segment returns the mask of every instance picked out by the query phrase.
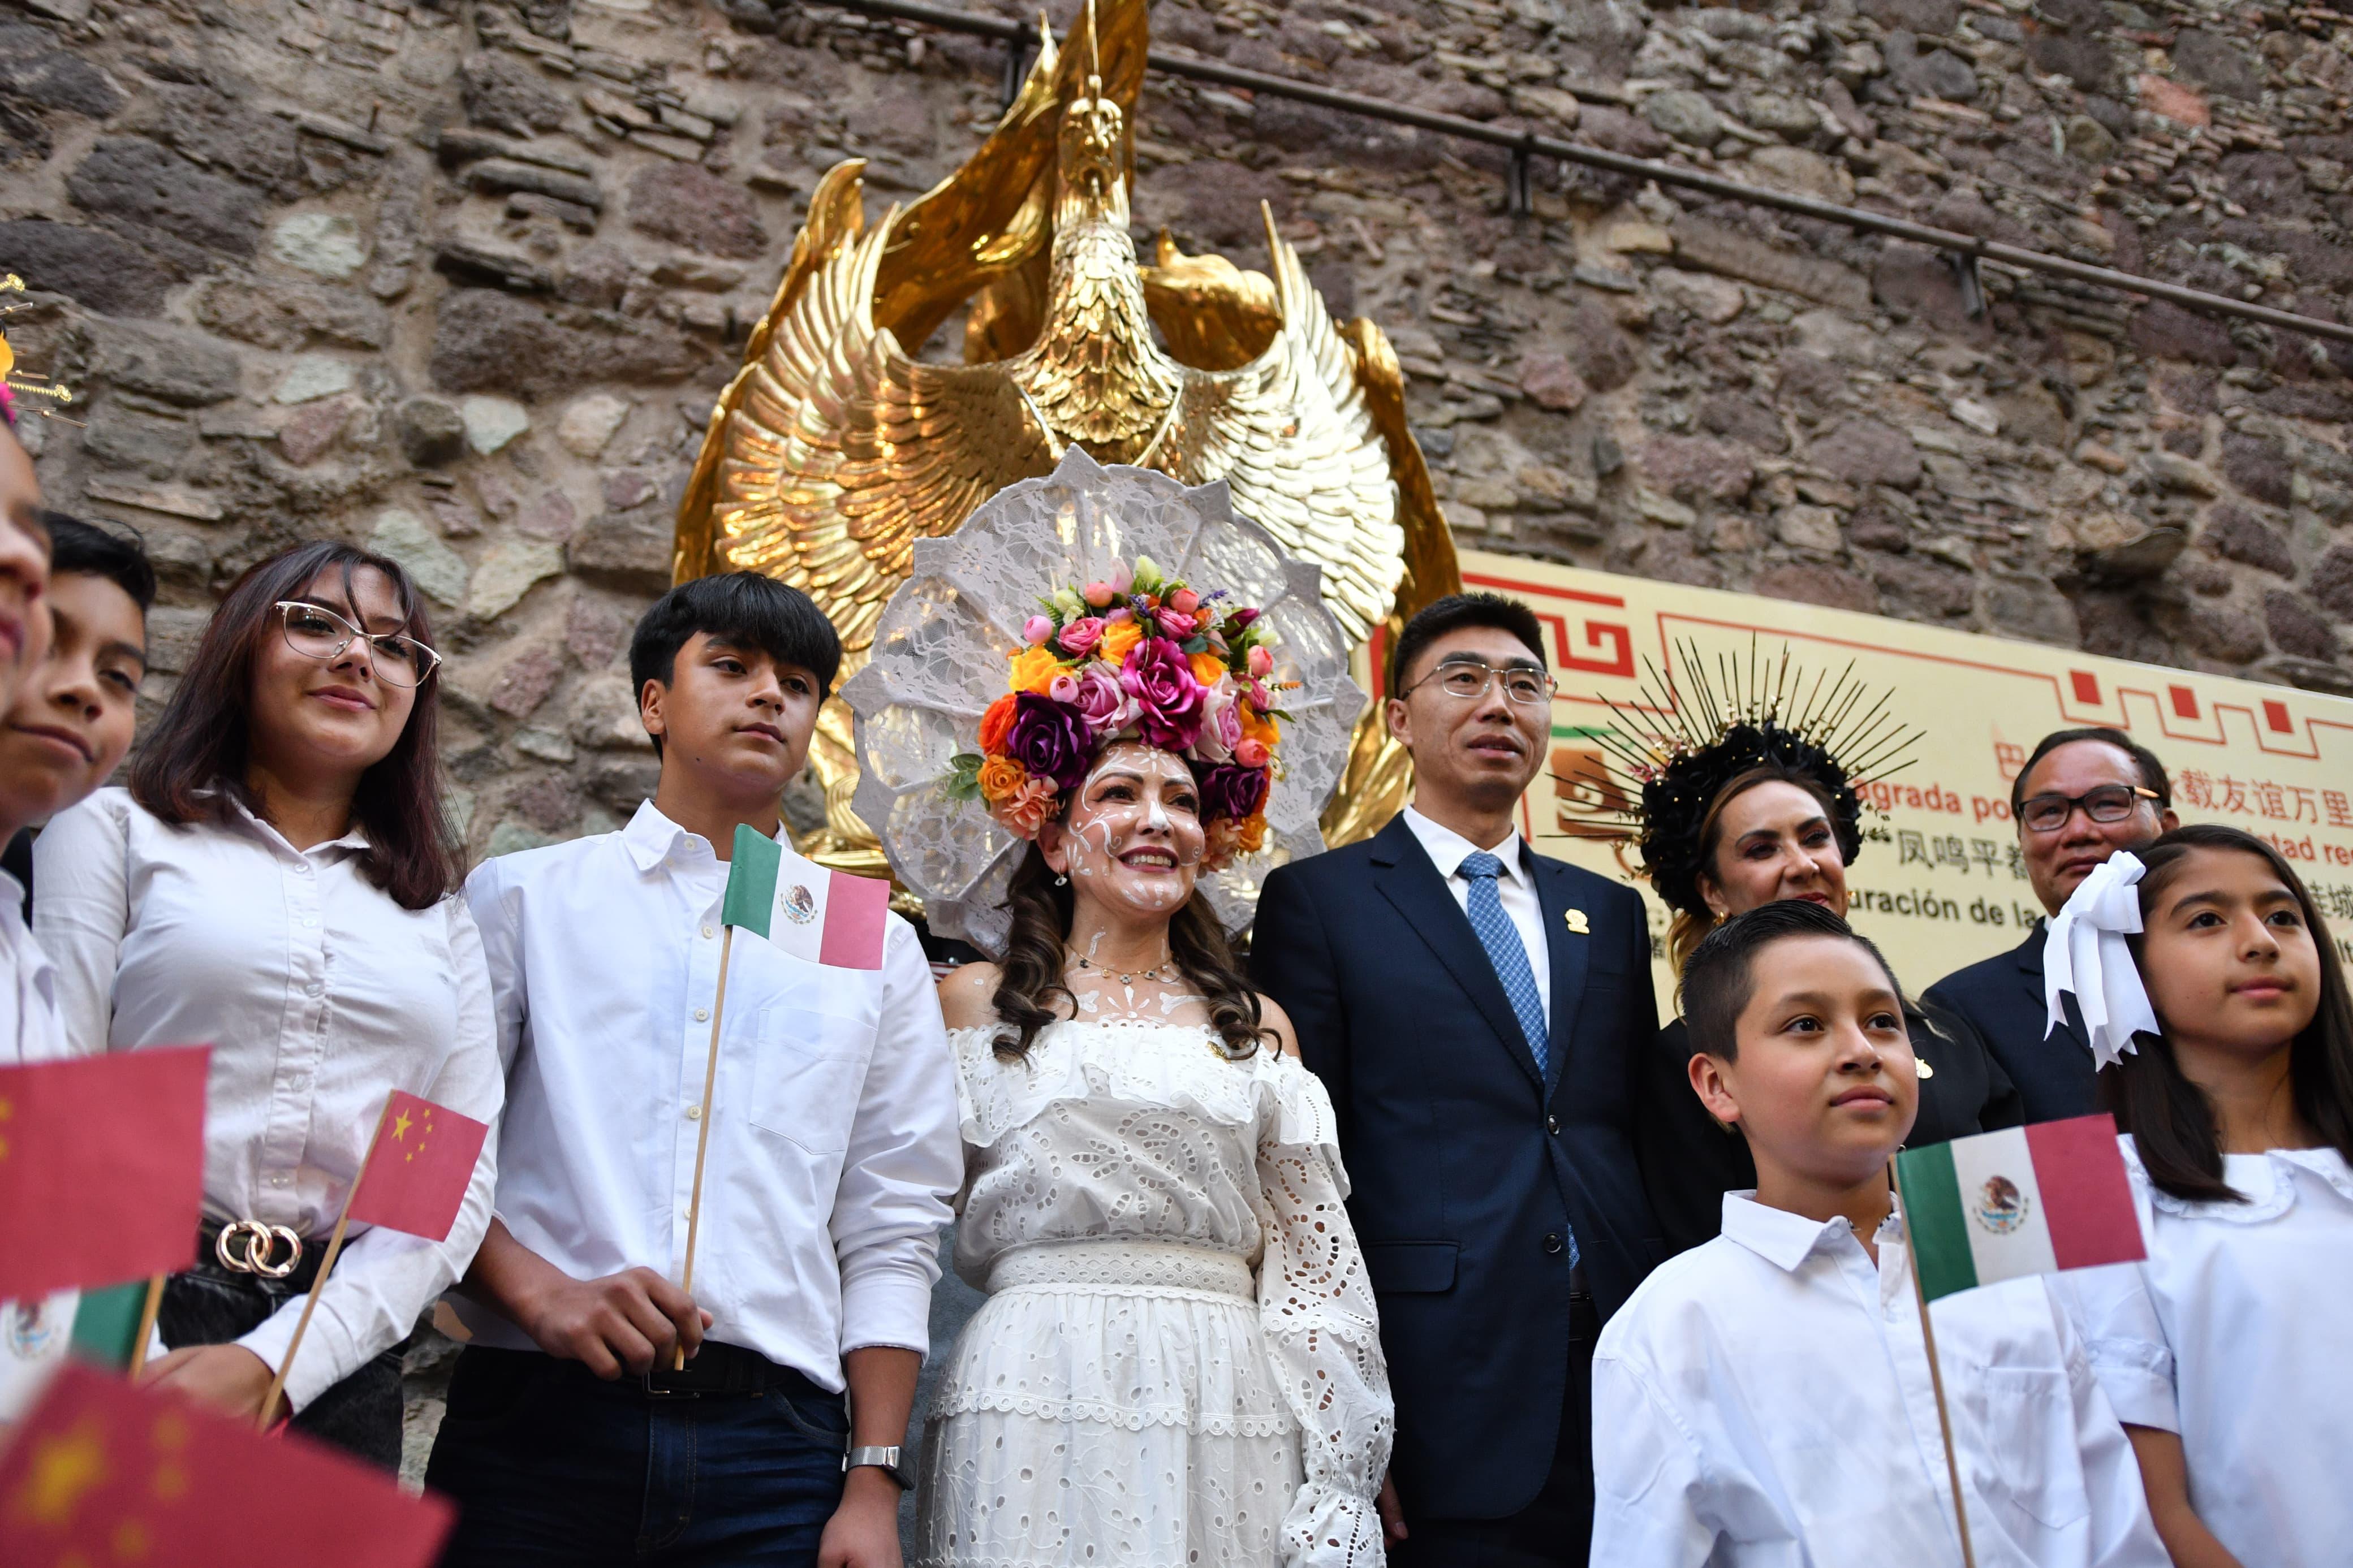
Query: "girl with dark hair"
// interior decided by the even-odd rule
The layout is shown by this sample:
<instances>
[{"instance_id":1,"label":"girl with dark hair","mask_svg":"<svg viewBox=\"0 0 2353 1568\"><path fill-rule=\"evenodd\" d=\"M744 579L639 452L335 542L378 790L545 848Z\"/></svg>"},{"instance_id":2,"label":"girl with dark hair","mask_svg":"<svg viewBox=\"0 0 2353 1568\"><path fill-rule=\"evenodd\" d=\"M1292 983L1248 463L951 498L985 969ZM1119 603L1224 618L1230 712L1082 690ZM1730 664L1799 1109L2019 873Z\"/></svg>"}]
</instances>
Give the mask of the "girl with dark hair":
<instances>
[{"instance_id":1,"label":"girl with dark hair","mask_svg":"<svg viewBox=\"0 0 2353 1568\"><path fill-rule=\"evenodd\" d=\"M1910 743L1856 684L1803 676L1782 656L1778 668L1722 665L1712 674L1687 650L1681 699L1620 744L1621 786L1606 794L1631 803L1622 811L1654 891L1672 910L1667 943L1671 965L1679 973L1701 941L1725 920L1776 900L1807 900L1844 918L1850 902L1846 874L1862 844L1862 804L1852 779L1884 775ZM1692 1041L1680 1016L1662 1028L1637 1142L1647 1194L1670 1248L1683 1252L1718 1235L1725 1194L1755 1187L1757 1174L1746 1141L1712 1117L1694 1091ZM1904 1015L1919 1073L1919 1110L1907 1142L1915 1147L2020 1123L2023 1112L2014 1088L1973 1026L1951 1013L1906 999Z\"/></svg>"},{"instance_id":2,"label":"girl with dark hair","mask_svg":"<svg viewBox=\"0 0 2353 1568\"><path fill-rule=\"evenodd\" d=\"M258 1414L389 1091L405 1089L483 1121L498 1112L502 1086L480 940L458 890L462 855L438 794L437 656L421 596L399 564L344 543L322 542L294 547L248 570L230 589L132 768L130 789L108 788L55 819L36 845L38 936L58 961L59 1005L78 1051L210 1042L205 1215L197 1266L167 1284L158 1326L169 1353L148 1364L157 1379L237 1414ZM402 1440L398 1346L469 1261L489 1219L491 1165L486 1152L455 1226L443 1243L364 1227L347 1243L285 1384L296 1426L394 1468Z\"/></svg>"},{"instance_id":3,"label":"girl with dark hair","mask_svg":"<svg viewBox=\"0 0 2353 1568\"><path fill-rule=\"evenodd\" d=\"M2138 931L2115 965L2137 974L2086 973L2097 951L2076 948L2072 990L2115 1004L2120 984L2144 989L2157 1031L2141 1030L2101 1074L2103 1093L2118 1120L2147 1260L2066 1277L2098 1377L2136 1447L2158 1531L2179 1568L2315 1568L2341 1563L2353 1535L2353 1498L2343 1480L2353 1445L2353 1011L2342 969L2307 888L2273 846L2237 828L2198 824L2162 835L2137 860L2122 851L2080 888L2063 912L2119 935L2136 926L2113 907L2137 893Z\"/></svg>"}]
</instances>

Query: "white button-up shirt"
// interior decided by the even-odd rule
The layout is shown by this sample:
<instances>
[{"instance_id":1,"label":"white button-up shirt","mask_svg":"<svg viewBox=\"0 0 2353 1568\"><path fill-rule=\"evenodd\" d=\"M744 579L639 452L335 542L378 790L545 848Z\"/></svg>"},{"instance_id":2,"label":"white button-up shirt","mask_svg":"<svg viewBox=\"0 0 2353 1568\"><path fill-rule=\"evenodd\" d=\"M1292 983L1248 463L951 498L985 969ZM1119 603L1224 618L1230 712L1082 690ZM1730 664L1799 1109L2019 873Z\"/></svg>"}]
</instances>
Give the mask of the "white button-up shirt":
<instances>
[{"instance_id":1,"label":"white button-up shirt","mask_svg":"<svg viewBox=\"0 0 2353 1568\"><path fill-rule=\"evenodd\" d=\"M1496 879L1500 904L1518 932L1528 957L1548 1025L1551 1018L1551 980L1547 942L1540 900L1530 868L1524 863L1522 837L1514 827L1503 842L1485 850L1501 859L1503 870ZM1454 900L1467 913L1471 880L1460 869L1463 858L1483 847L1408 805L1402 813L1406 824L1439 871Z\"/></svg>"},{"instance_id":2,"label":"white button-up shirt","mask_svg":"<svg viewBox=\"0 0 2353 1568\"><path fill-rule=\"evenodd\" d=\"M962 1175L953 1062L931 973L912 926L890 916L880 970L819 966L743 931L733 938L692 1288L698 1304L714 1315L710 1336L796 1368L828 1389L842 1389L841 1353L870 1345L924 1350L938 1237ZM501 1051L511 1067L496 1212L518 1241L577 1279L645 1267L677 1280L683 1264L723 933L719 920L728 868L707 842L644 804L624 830L501 858L478 868L467 888L490 957ZM480 1343L531 1350L530 1337L490 1308L459 1298L459 1310ZM786 848L777 884L786 889L828 874Z\"/></svg>"},{"instance_id":3,"label":"white button-up shirt","mask_svg":"<svg viewBox=\"0 0 2353 1568\"><path fill-rule=\"evenodd\" d=\"M64 1030L56 1007L57 971L32 936L22 917L23 888L13 877L0 871L0 1068L55 1061L68 1054ZM40 1300L0 1302L0 1422L17 1419L46 1383L46 1375L65 1355L79 1292L67 1289Z\"/></svg>"},{"instance_id":4,"label":"white button-up shirt","mask_svg":"<svg viewBox=\"0 0 2353 1568\"><path fill-rule=\"evenodd\" d=\"M459 898L409 911L367 880L359 867L360 834L298 851L274 828L240 808L234 826L169 826L114 787L55 817L36 843L36 931L58 965L60 1009L75 1052L209 1044L204 1207L212 1218L283 1225L323 1246L358 1173L388 1093L404 1089L486 1122L496 1119L501 1098L486 969L473 920ZM469 1264L489 1221L493 1160L486 1150L448 1238L438 1243L388 1230L353 1226L286 1382L295 1409L409 1335L421 1314ZM296 1299L237 1342L276 1368L303 1305Z\"/></svg>"},{"instance_id":5,"label":"white button-up shirt","mask_svg":"<svg viewBox=\"0 0 2353 1568\"><path fill-rule=\"evenodd\" d=\"M2225 1155L2223 1177L2246 1203L2195 1203L2154 1188L2127 1134L2121 1140L2147 1251L2147 1263L2082 1271L2065 1278L2095 1373L2122 1421L2180 1435L2192 1507L2217 1540L2249 1568L2341 1568L2353 1549L2353 1171L2333 1148Z\"/></svg>"},{"instance_id":6,"label":"white button-up shirt","mask_svg":"<svg viewBox=\"0 0 2353 1568\"><path fill-rule=\"evenodd\" d=\"M1877 1266L1845 1221L1818 1222L1728 1194L1720 1237L1661 1266L1603 1330L1593 1363L1597 1510L1591 1563L1609 1568L1956 1568L1961 1562L1943 1442L1900 1220L1892 1216L1876 1236ZM2090 1369L2067 1316L2037 1279L1947 1296L1931 1308L1976 1560L1981 1568L2170 1568L2149 1518L2135 1458Z\"/></svg>"}]
</instances>

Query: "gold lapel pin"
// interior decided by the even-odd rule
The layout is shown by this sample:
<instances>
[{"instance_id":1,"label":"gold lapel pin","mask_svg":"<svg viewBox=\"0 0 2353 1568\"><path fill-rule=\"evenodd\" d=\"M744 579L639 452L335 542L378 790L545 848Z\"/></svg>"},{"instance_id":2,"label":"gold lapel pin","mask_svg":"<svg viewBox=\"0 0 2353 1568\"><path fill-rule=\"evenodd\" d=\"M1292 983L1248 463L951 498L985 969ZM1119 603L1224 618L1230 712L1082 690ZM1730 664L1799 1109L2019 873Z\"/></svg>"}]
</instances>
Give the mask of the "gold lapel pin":
<instances>
[{"instance_id":1,"label":"gold lapel pin","mask_svg":"<svg viewBox=\"0 0 2353 1568\"><path fill-rule=\"evenodd\" d=\"M1581 909L1570 908L1564 911L1565 925L1570 932L1582 935L1591 934L1587 914Z\"/></svg>"}]
</instances>

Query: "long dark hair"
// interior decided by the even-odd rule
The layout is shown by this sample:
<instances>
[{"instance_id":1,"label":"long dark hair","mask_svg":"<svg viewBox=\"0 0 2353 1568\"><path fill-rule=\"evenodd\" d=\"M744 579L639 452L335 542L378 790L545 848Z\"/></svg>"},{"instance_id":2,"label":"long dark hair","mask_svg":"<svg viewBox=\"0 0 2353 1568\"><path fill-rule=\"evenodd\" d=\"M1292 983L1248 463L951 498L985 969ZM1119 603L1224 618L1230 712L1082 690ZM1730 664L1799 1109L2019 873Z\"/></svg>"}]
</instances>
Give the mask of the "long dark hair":
<instances>
[{"instance_id":1,"label":"long dark hair","mask_svg":"<svg viewBox=\"0 0 2353 1568\"><path fill-rule=\"evenodd\" d=\"M1072 889L1059 885L1038 846L1032 844L1009 881L1006 902L1012 918L993 1002L999 1019L1016 1032L997 1037L996 1054L1007 1060L1024 1059L1039 1031L1061 1016L1051 1005L1056 996L1077 1005L1063 979L1074 905ZM1240 969L1213 908L1198 889L1169 921L1170 948L1179 970L1204 997L1226 1056L1239 1061L1258 1054L1268 1033L1261 1022L1258 996Z\"/></svg>"},{"instance_id":2,"label":"long dark hair","mask_svg":"<svg viewBox=\"0 0 2353 1568\"><path fill-rule=\"evenodd\" d=\"M178 826L201 822L231 826L237 805L259 812L246 781L250 734L248 710L255 661L267 638L277 634L277 602L305 596L320 574L340 568L346 604L357 619L352 584L355 572L371 568L389 579L403 618L403 632L430 646L432 632L423 599L399 563L347 543L324 540L295 546L257 563L239 577L210 620L177 688L132 763L129 787L135 800L159 818ZM426 909L455 890L463 878L463 850L442 806L438 775L438 669L420 685L406 724L389 755L363 773L353 801L353 819L369 841L360 862L367 879L406 910Z\"/></svg>"},{"instance_id":3,"label":"long dark hair","mask_svg":"<svg viewBox=\"0 0 2353 1568\"><path fill-rule=\"evenodd\" d=\"M2349 1162L2353 1162L2353 1001L2330 936L2309 891L2289 862L2270 843L2235 827L2201 824L2176 828L2138 853L2147 869L2139 886L2140 909L2146 918L2193 851L2225 850L2260 857L2294 896L2318 951L2320 1001L2313 1020L2289 1044L2290 1090L2297 1113ZM2181 1199L2200 1201L2244 1201L2227 1183L2218 1121L2206 1094L2182 1072L2168 1037L2142 1034L2136 1050L2100 1073L2103 1099L2123 1130L2132 1134L2142 1163L2155 1185ZM2128 938L2137 963L2142 962L2144 936Z\"/></svg>"}]
</instances>

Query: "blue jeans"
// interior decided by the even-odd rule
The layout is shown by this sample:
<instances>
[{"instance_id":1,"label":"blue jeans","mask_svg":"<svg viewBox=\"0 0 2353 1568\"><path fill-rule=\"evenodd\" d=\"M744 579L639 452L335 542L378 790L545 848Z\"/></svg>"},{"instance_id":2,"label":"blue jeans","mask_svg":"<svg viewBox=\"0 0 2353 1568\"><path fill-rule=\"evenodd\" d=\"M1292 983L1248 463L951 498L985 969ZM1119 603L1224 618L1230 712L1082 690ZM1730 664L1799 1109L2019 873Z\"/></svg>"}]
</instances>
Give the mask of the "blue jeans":
<instances>
[{"instance_id":1,"label":"blue jeans","mask_svg":"<svg viewBox=\"0 0 2353 1568\"><path fill-rule=\"evenodd\" d=\"M460 1512L442 1568L585 1568L739 1564L814 1568L821 1533L842 1497L841 1460L849 1426L843 1400L786 1371L783 1384L756 1393L651 1399L634 1377L607 1384L576 1363L539 1353L469 1347L459 1358L426 1483L455 1501Z\"/></svg>"}]
</instances>

